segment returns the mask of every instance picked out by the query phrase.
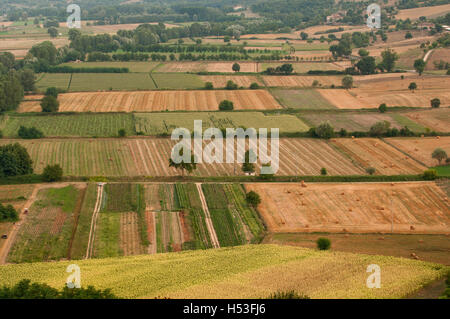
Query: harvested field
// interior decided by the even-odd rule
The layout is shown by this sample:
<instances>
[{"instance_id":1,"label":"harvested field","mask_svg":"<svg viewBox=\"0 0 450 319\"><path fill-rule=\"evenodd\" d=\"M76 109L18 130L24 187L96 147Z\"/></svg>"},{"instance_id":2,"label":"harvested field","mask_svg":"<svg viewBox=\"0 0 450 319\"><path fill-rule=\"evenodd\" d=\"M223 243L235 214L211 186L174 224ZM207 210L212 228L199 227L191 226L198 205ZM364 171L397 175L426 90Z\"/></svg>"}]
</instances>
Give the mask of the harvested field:
<instances>
[{"instance_id":1,"label":"harvested field","mask_svg":"<svg viewBox=\"0 0 450 319\"><path fill-rule=\"evenodd\" d=\"M247 88L253 83L258 83L259 85L263 85L263 83L255 76L201 76L201 79L205 82L209 82L213 83L214 88L225 88L228 81L232 81L238 85L239 87L243 87Z\"/></svg>"},{"instance_id":2,"label":"harvested field","mask_svg":"<svg viewBox=\"0 0 450 319\"><path fill-rule=\"evenodd\" d=\"M331 103L325 98L320 94L320 90L310 89L290 89L276 88L270 90L273 95L283 106L287 108L302 109L335 109L332 103ZM335 91L331 89L322 90L325 91Z\"/></svg>"},{"instance_id":3,"label":"harvested field","mask_svg":"<svg viewBox=\"0 0 450 319\"><path fill-rule=\"evenodd\" d=\"M261 195L262 202L258 208L270 232L343 232L358 233L391 232L391 216L394 216L393 227L394 233L431 233L450 234L450 204L443 199L447 196L434 182L417 182L415 183L396 183L392 185L388 183L319 184L308 184L306 188L298 184L245 184L247 191L253 190Z\"/></svg>"},{"instance_id":4,"label":"harvested field","mask_svg":"<svg viewBox=\"0 0 450 319\"><path fill-rule=\"evenodd\" d=\"M400 19L405 20L409 18L411 20L417 20L419 17L424 16L428 18L435 18L444 15L449 12L450 12L450 4L445 5L425 7L421 7L417 8L400 10L398 14L396 15L396 19Z\"/></svg>"},{"instance_id":5,"label":"harvested field","mask_svg":"<svg viewBox=\"0 0 450 319\"><path fill-rule=\"evenodd\" d=\"M320 95L323 98L331 105L338 108L347 109L354 109L369 108L372 106L368 102L364 101L360 96L359 99L353 91L338 89L318 89L317 91Z\"/></svg>"},{"instance_id":6,"label":"harvested field","mask_svg":"<svg viewBox=\"0 0 450 319\"><path fill-rule=\"evenodd\" d=\"M235 62L168 62L162 66L157 69L157 72L214 72L233 73L232 66ZM259 72L258 67L258 63L254 62L238 62L240 65L240 72L256 73Z\"/></svg>"},{"instance_id":7,"label":"harvested field","mask_svg":"<svg viewBox=\"0 0 450 319\"><path fill-rule=\"evenodd\" d=\"M113 74L105 73L73 73L70 84L69 91L73 92L82 91L118 90L150 90L156 88L148 73L111 73Z\"/></svg>"},{"instance_id":8,"label":"harvested field","mask_svg":"<svg viewBox=\"0 0 450 319\"><path fill-rule=\"evenodd\" d=\"M435 137L419 138L390 138L386 139L386 141L402 151L406 153L413 158L421 162L430 167L435 166L439 164L439 162L431 157L433 151L437 148L441 148L445 150L450 155L450 136L440 137L439 139Z\"/></svg>"},{"instance_id":9,"label":"harvested field","mask_svg":"<svg viewBox=\"0 0 450 319\"><path fill-rule=\"evenodd\" d=\"M4 139L0 140L0 144L5 144L17 141L27 148L33 161L34 170L37 174L41 173L47 164L61 164L65 176L179 176L180 172L168 167L168 159L175 141L162 138L144 139L62 139L40 140L12 140ZM329 175L359 175L364 174L364 170L359 166L355 166L349 158L340 151L335 149L334 145L325 141L316 139L280 139L280 167L277 175L319 175L321 167L326 167ZM243 175L240 164L215 164L199 164L197 170L192 173L196 176L222 176ZM79 158L78 154L90 154Z\"/></svg>"},{"instance_id":10,"label":"harvested field","mask_svg":"<svg viewBox=\"0 0 450 319\"><path fill-rule=\"evenodd\" d=\"M450 132L450 108L440 108L438 109L425 110L423 111L410 112L403 114L412 120L421 124L426 127L437 132Z\"/></svg>"},{"instance_id":11,"label":"harvested field","mask_svg":"<svg viewBox=\"0 0 450 319\"><path fill-rule=\"evenodd\" d=\"M224 100L231 100L234 104L234 109L252 109L256 110L277 109L281 107L271 95L266 90L241 90L231 91L227 90L221 91L216 90L212 91L160 91L106 92L68 93L59 95L60 106L59 112L134 112L171 111L199 111L218 110L219 103ZM23 102L19 108L19 112L40 112L40 101Z\"/></svg>"},{"instance_id":12,"label":"harvested field","mask_svg":"<svg viewBox=\"0 0 450 319\"><path fill-rule=\"evenodd\" d=\"M314 81L318 81L320 86L332 86L330 85L341 86L342 77L336 76L264 76L263 79L267 86L272 87L312 87Z\"/></svg>"},{"instance_id":13,"label":"harvested field","mask_svg":"<svg viewBox=\"0 0 450 319\"><path fill-rule=\"evenodd\" d=\"M31 38L8 38L0 39L0 52L9 52L13 53L17 57L25 57L31 47L42 42L46 41L50 41L58 48L69 44L68 38L47 38L48 34L43 37L35 38L29 37Z\"/></svg>"},{"instance_id":14,"label":"harvested field","mask_svg":"<svg viewBox=\"0 0 450 319\"><path fill-rule=\"evenodd\" d=\"M361 166L365 168L372 167L376 169L375 174L380 175L422 174L426 167L426 166L420 164L408 156L407 156L393 147L378 139L371 138L357 139L335 139L331 142L346 153Z\"/></svg>"},{"instance_id":15,"label":"harvested field","mask_svg":"<svg viewBox=\"0 0 450 319\"><path fill-rule=\"evenodd\" d=\"M134 255L138 255L142 254L146 252L146 248L141 244L141 240L139 234L138 217L137 213L133 212L129 212L125 213L120 213L120 248L124 256Z\"/></svg>"},{"instance_id":16,"label":"harvested field","mask_svg":"<svg viewBox=\"0 0 450 319\"><path fill-rule=\"evenodd\" d=\"M199 76L194 74L178 73L151 73L151 77L155 82L158 89L170 89L174 90L189 89L199 89L204 88L204 83Z\"/></svg>"},{"instance_id":17,"label":"harvested field","mask_svg":"<svg viewBox=\"0 0 450 319\"><path fill-rule=\"evenodd\" d=\"M427 61L426 70L437 70L435 63L440 63L438 62L443 61L446 63L450 64L450 48L438 48L433 50Z\"/></svg>"}]
</instances>

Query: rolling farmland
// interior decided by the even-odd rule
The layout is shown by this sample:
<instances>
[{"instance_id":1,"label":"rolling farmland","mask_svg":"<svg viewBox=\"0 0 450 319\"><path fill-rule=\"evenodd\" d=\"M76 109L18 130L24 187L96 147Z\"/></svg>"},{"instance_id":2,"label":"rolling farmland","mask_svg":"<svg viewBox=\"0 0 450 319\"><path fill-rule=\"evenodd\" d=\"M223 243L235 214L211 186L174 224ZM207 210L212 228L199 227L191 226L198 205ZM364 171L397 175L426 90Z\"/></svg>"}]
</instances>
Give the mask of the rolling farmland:
<instances>
[{"instance_id":1,"label":"rolling farmland","mask_svg":"<svg viewBox=\"0 0 450 319\"><path fill-rule=\"evenodd\" d=\"M212 91L202 91L161 91L105 92L69 93L59 95L60 106L59 111L62 112L136 112L169 111L203 111L218 110L218 106L221 101L228 99L234 103L234 108L238 110L247 109L254 110L277 109L281 107L271 95L267 91L259 90L221 91L216 90ZM19 109L19 112L39 112L41 109L39 100L32 102L23 102Z\"/></svg>"},{"instance_id":2,"label":"rolling farmland","mask_svg":"<svg viewBox=\"0 0 450 319\"><path fill-rule=\"evenodd\" d=\"M450 108L441 108L437 109L420 111L417 111L405 113L405 116L409 117L412 120L421 124L426 127L437 132L449 132L450 130L449 121L450 123Z\"/></svg>"},{"instance_id":3,"label":"rolling farmland","mask_svg":"<svg viewBox=\"0 0 450 319\"><path fill-rule=\"evenodd\" d=\"M341 85L342 77L336 76L264 76L263 80L268 87L312 87L315 80L319 82L318 86L333 86L331 85L339 86Z\"/></svg>"},{"instance_id":4,"label":"rolling farmland","mask_svg":"<svg viewBox=\"0 0 450 319\"><path fill-rule=\"evenodd\" d=\"M154 71L159 72L189 72L193 73L198 72L214 72L229 73L233 73L232 66L235 62L205 62L168 62L159 67ZM259 72L257 62L238 62L241 68L239 72L251 73L255 73Z\"/></svg>"},{"instance_id":5,"label":"rolling farmland","mask_svg":"<svg viewBox=\"0 0 450 319\"><path fill-rule=\"evenodd\" d=\"M394 233L431 233L450 234L450 209L449 202L445 201L446 195L434 182L418 182L416 183L394 183L314 184L308 184L306 188L299 184L245 184L247 191L254 190L262 196L262 203L258 209L269 231L274 232L370 232L387 232L391 230L391 218L394 211Z\"/></svg>"}]
</instances>

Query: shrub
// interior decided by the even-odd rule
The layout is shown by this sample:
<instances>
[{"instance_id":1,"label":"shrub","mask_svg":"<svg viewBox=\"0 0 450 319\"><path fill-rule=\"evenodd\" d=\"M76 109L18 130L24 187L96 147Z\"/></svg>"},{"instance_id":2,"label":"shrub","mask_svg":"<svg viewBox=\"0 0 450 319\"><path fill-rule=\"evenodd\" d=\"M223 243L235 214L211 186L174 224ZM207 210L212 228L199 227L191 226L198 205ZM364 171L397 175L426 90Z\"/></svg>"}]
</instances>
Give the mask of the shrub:
<instances>
[{"instance_id":1,"label":"shrub","mask_svg":"<svg viewBox=\"0 0 450 319\"><path fill-rule=\"evenodd\" d=\"M42 112L57 112L59 108L59 103L57 99L53 96L51 95L47 95L49 96L46 96L42 99L41 104Z\"/></svg>"},{"instance_id":2,"label":"shrub","mask_svg":"<svg viewBox=\"0 0 450 319\"><path fill-rule=\"evenodd\" d=\"M321 175L325 176L326 174L327 176L327 172L326 168L321 168Z\"/></svg>"},{"instance_id":3,"label":"shrub","mask_svg":"<svg viewBox=\"0 0 450 319\"><path fill-rule=\"evenodd\" d=\"M251 83L250 88L250 89L254 90L255 89L259 89L260 87L258 83L254 82L255 83Z\"/></svg>"},{"instance_id":4,"label":"shrub","mask_svg":"<svg viewBox=\"0 0 450 319\"><path fill-rule=\"evenodd\" d=\"M411 82L408 87L409 90L413 91L417 89L417 84L415 82Z\"/></svg>"},{"instance_id":5,"label":"shrub","mask_svg":"<svg viewBox=\"0 0 450 319\"><path fill-rule=\"evenodd\" d=\"M25 175L33 173L32 161L25 147L16 142L15 144L11 144L0 146L0 177L9 176Z\"/></svg>"},{"instance_id":6,"label":"shrub","mask_svg":"<svg viewBox=\"0 0 450 319\"><path fill-rule=\"evenodd\" d=\"M206 82L205 85L204 89L205 88L207 90L212 90L214 87L212 82Z\"/></svg>"},{"instance_id":7,"label":"shrub","mask_svg":"<svg viewBox=\"0 0 450 319\"><path fill-rule=\"evenodd\" d=\"M22 126L21 125L18 131L18 136L24 139L34 139L43 138L44 136L44 134L39 130L34 127L28 128Z\"/></svg>"},{"instance_id":8,"label":"shrub","mask_svg":"<svg viewBox=\"0 0 450 319\"><path fill-rule=\"evenodd\" d=\"M380 105L378 109L380 113L385 113L387 110L387 105L384 103Z\"/></svg>"},{"instance_id":9,"label":"shrub","mask_svg":"<svg viewBox=\"0 0 450 319\"><path fill-rule=\"evenodd\" d=\"M219 106L219 110L224 111L229 111L234 109L234 105L232 101L226 100L224 100L220 102Z\"/></svg>"},{"instance_id":10,"label":"shrub","mask_svg":"<svg viewBox=\"0 0 450 319\"><path fill-rule=\"evenodd\" d=\"M17 212L12 205L3 206L0 202L0 223L5 222L14 222L18 220L18 214Z\"/></svg>"},{"instance_id":11,"label":"shrub","mask_svg":"<svg viewBox=\"0 0 450 319\"><path fill-rule=\"evenodd\" d=\"M342 85L344 88L349 89L353 87L353 77L349 75L346 75L342 80Z\"/></svg>"},{"instance_id":12,"label":"shrub","mask_svg":"<svg viewBox=\"0 0 450 319\"><path fill-rule=\"evenodd\" d=\"M45 96L52 96L56 99L58 97L59 91L56 87L50 87L46 89Z\"/></svg>"},{"instance_id":13,"label":"shrub","mask_svg":"<svg viewBox=\"0 0 450 319\"><path fill-rule=\"evenodd\" d=\"M331 246L331 241L327 238L319 238L316 242L319 250L329 250Z\"/></svg>"},{"instance_id":14,"label":"shrub","mask_svg":"<svg viewBox=\"0 0 450 319\"><path fill-rule=\"evenodd\" d=\"M253 191L251 191L246 194L246 202L250 205L254 207L257 207L261 202L261 200L260 195Z\"/></svg>"},{"instance_id":15,"label":"shrub","mask_svg":"<svg viewBox=\"0 0 450 319\"><path fill-rule=\"evenodd\" d=\"M229 80L226 85L226 89L229 90L234 90L238 89L238 85L237 84L230 80Z\"/></svg>"},{"instance_id":16,"label":"shrub","mask_svg":"<svg viewBox=\"0 0 450 319\"><path fill-rule=\"evenodd\" d=\"M316 128L315 129L315 134L318 136L316 137L328 139L334 137L334 129L329 122L323 122Z\"/></svg>"},{"instance_id":17,"label":"shrub","mask_svg":"<svg viewBox=\"0 0 450 319\"><path fill-rule=\"evenodd\" d=\"M312 84L313 88L314 87L320 86L318 85L320 84L318 80L314 80Z\"/></svg>"},{"instance_id":18,"label":"shrub","mask_svg":"<svg viewBox=\"0 0 450 319\"><path fill-rule=\"evenodd\" d=\"M118 136L121 137L121 138L126 136L126 130L122 128L123 129L119 129L118 132Z\"/></svg>"},{"instance_id":19,"label":"shrub","mask_svg":"<svg viewBox=\"0 0 450 319\"><path fill-rule=\"evenodd\" d=\"M60 165L58 164L54 164L56 165L47 165L44 169L42 176L45 182L53 182L62 180L63 175L63 171Z\"/></svg>"},{"instance_id":20,"label":"shrub","mask_svg":"<svg viewBox=\"0 0 450 319\"><path fill-rule=\"evenodd\" d=\"M439 98L435 98L430 101L432 109L433 108L439 108L441 103L441 102Z\"/></svg>"},{"instance_id":21,"label":"shrub","mask_svg":"<svg viewBox=\"0 0 450 319\"><path fill-rule=\"evenodd\" d=\"M426 180L435 180L437 177L437 171L434 169L429 169L425 171L424 170L423 177Z\"/></svg>"},{"instance_id":22,"label":"shrub","mask_svg":"<svg viewBox=\"0 0 450 319\"><path fill-rule=\"evenodd\" d=\"M368 167L367 169L366 167L366 172L370 175L371 175L375 174L376 170L376 169L372 167Z\"/></svg>"},{"instance_id":23,"label":"shrub","mask_svg":"<svg viewBox=\"0 0 450 319\"><path fill-rule=\"evenodd\" d=\"M232 66L232 70L235 72L239 72L240 70L240 65L238 63L234 63Z\"/></svg>"},{"instance_id":24,"label":"shrub","mask_svg":"<svg viewBox=\"0 0 450 319\"><path fill-rule=\"evenodd\" d=\"M268 298L269 299L310 299L310 297L306 295L300 294L293 290L289 291L279 291L270 295Z\"/></svg>"}]
</instances>

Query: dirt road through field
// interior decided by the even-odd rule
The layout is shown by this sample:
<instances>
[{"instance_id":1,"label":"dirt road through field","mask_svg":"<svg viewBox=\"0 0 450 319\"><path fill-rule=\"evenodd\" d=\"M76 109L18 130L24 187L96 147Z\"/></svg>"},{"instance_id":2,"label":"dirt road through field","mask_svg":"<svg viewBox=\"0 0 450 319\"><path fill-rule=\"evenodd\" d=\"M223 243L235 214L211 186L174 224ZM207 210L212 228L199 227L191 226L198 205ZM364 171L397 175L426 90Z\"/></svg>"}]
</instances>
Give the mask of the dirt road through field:
<instances>
[{"instance_id":1,"label":"dirt road through field","mask_svg":"<svg viewBox=\"0 0 450 319\"><path fill-rule=\"evenodd\" d=\"M214 248L220 248L220 244L217 237L211 218L204 194L201 187L201 183L196 183L196 184L200 198L205 215L205 221L211 238L211 242L212 242Z\"/></svg>"},{"instance_id":2,"label":"dirt road through field","mask_svg":"<svg viewBox=\"0 0 450 319\"><path fill-rule=\"evenodd\" d=\"M105 183L99 183L98 185L97 194L97 198L92 217L88 243L87 248L85 259L89 259L92 255L94 246L95 239L96 221L97 223L98 214L101 208L102 199L104 186Z\"/></svg>"}]
</instances>

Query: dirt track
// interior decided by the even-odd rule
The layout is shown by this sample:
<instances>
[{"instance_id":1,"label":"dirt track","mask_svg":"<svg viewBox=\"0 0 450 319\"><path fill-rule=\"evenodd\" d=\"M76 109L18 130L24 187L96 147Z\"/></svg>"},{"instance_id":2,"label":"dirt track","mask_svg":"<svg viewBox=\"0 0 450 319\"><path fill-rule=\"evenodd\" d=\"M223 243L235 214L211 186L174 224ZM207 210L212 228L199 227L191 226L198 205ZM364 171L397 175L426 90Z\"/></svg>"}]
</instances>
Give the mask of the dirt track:
<instances>
[{"instance_id":1,"label":"dirt track","mask_svg":"<svg viewBox=\"0 0 450 319\"><path fill-rule=\"evenodd\" d=\"M211 218L204 194L201 187L201 183L196 184L200 199L202 203L203 210L205 214L205 221L210 235L211 241L212 244L214 248L220 248L220 244L217 237Z\"/></svg>"}]
</instances>

